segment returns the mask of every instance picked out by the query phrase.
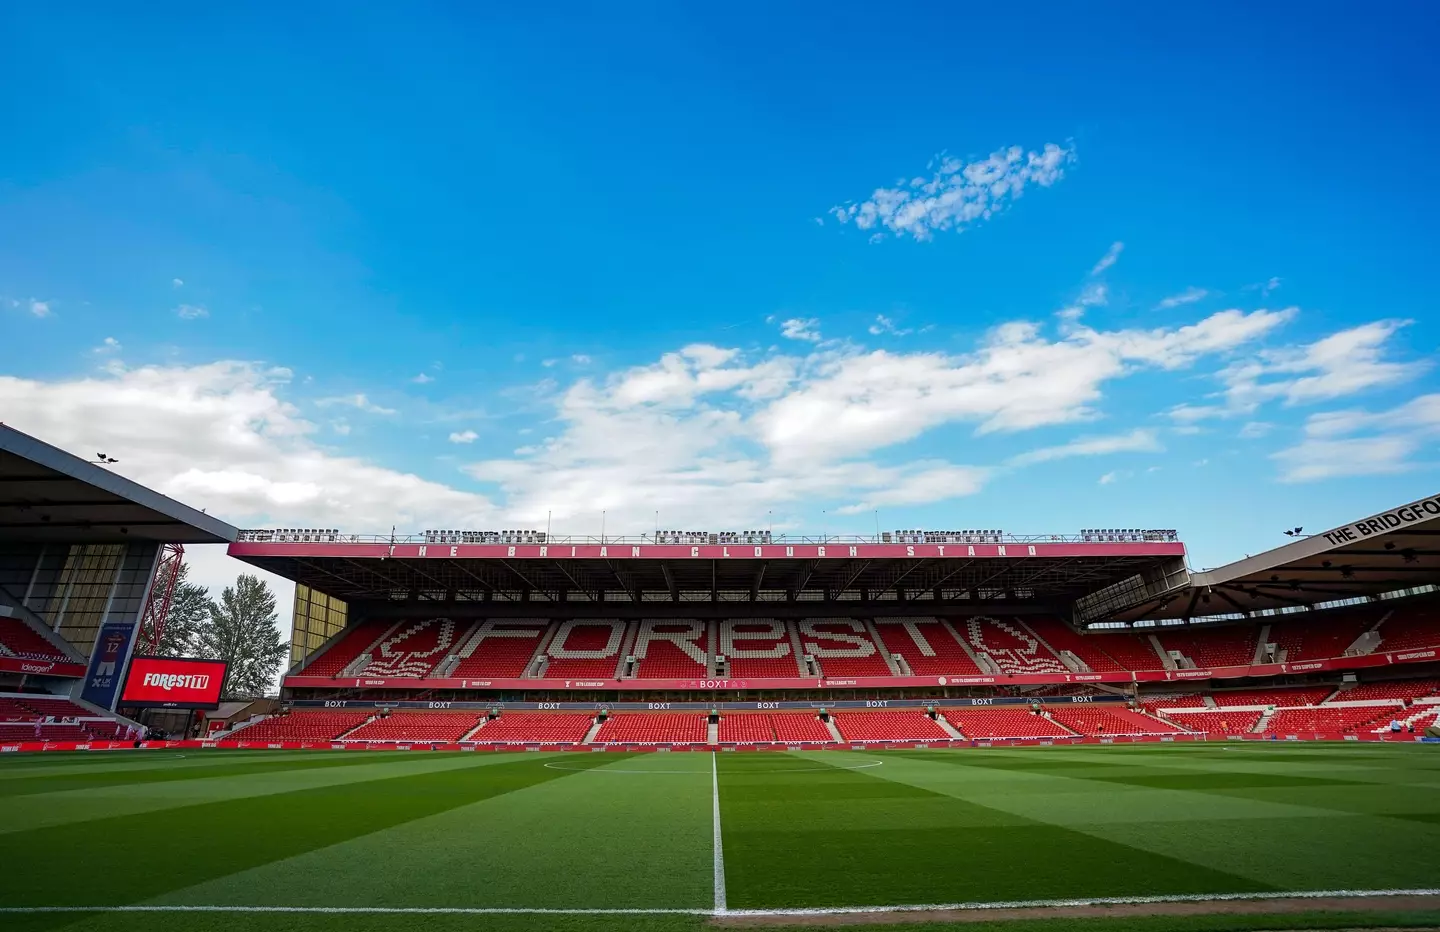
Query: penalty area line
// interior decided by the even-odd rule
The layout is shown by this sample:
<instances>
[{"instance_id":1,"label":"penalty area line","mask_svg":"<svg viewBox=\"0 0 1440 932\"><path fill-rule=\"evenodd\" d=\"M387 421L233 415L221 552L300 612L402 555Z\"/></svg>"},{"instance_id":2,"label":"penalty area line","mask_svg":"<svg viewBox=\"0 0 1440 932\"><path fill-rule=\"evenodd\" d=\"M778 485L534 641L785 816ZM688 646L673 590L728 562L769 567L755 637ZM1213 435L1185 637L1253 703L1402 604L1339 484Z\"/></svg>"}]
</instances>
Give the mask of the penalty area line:
<instances>
[{"instance_id":1,"label":"penalty area line","mask_svg":"<svg viewBox=\"0 0 1440 932\"><path fill-rule=\"evenodd\" d=\"M0 914L85 913L266 913L289 914L367 914L546 915L679 915L732 918L749 917L820 916L901 912L968 911L1187 903L1274 901L1296 899L1359 899L1408 896L1440 896L1440 888L1402 889L1287 891L1076 898L874 906L754 909L652 908L433 907L212 905L112 905L0 906Z\"/></svg>"}]
</instances>

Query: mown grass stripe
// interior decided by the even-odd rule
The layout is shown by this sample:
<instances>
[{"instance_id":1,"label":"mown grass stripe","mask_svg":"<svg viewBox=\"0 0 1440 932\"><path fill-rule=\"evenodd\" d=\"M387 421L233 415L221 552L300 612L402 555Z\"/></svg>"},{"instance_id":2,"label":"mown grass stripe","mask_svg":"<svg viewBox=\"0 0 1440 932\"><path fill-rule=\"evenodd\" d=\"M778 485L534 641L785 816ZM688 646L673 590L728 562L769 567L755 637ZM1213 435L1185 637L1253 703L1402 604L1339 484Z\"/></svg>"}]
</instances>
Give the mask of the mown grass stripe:
<instances>
[{"instance_id":1,"label":"mown grass stripe","mask_svg":"<svg viewBox=\"0 0 1440 932\"><path fill-rule=\"evenodd\" d=\"M1321 899L1362 899L1409 896L1440 896L1440 888L1289 891L1072 898L836 907L732 909L636 908L427 907L220 905L84 905L0 907L0 914L89 913L253 913L425 915L430 914L485 915L672 915L742 917L820 916L901 912L978 911L1186 903L1205 903Z\"/></svg>"}]
</instances>

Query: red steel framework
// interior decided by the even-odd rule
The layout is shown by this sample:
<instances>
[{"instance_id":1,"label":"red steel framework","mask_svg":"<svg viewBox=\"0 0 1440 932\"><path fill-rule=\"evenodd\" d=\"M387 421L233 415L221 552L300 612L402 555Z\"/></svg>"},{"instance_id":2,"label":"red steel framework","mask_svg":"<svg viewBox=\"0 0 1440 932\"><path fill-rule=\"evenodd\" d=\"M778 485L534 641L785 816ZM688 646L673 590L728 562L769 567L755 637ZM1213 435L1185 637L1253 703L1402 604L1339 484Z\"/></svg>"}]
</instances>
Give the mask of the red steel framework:
<instances>
[{"instance_id":1,"label":"red steel framework","mask_svg":"<svg viewBox=\"0 0 1440 932\"><path fill-rule=\"evenodd\" d=\"M164 633L165 625L175 589L179 580L179 573L184 557L184 546L178 543L166 543L162 548L149 598L141 617L139 635L140 653L151 653L158 650Z\"/></svg>"}]
</instances>

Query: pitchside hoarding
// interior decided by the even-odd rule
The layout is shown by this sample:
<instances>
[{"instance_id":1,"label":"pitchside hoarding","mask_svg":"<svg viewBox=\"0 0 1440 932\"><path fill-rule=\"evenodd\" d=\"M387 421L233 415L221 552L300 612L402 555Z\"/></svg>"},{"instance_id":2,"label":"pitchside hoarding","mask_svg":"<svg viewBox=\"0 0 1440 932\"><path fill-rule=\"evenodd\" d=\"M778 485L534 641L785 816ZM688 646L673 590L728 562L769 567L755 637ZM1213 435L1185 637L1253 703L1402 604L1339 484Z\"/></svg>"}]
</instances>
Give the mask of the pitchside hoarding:
<instances>
[{"instance_id":1,"label":"pitchside hoarding","mask_svg":"<svg viewBox=\"0 0 1440 932\"><path fill-rule=\"evenodd\" d=\"M132 659L119 704L125 707L145 707L213 709L218 707L227 667L226 662L215 660L138 656Z\"/></svg>"}]
</instances>

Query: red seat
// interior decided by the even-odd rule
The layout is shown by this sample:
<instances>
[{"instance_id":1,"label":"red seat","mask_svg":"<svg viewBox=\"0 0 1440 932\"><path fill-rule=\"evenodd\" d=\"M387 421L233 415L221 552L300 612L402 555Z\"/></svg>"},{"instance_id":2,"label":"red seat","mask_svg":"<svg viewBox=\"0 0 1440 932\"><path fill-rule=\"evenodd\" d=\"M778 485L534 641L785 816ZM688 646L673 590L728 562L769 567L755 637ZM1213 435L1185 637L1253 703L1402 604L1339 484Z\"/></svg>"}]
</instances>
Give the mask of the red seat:
<instances>
[{"instance_id":1,"label":"red seat","mask_svg":"<svg viewBox=\"0 0 1440 932\"><path fill-rule=\"evenodd\" d=\"M828 677L886 677L894 675L886 659L886 651L874 642L863 622L856 619L836 618L803 619L799 625L802 651L814 657L818 663L822 675Z\"/></svg>"},{"instance_id":2,"label":"red seat","mask_svg":"<svg viewBox=\"0 0 1440 932\"><path fill-rule=\"evenodd\" d=\"M302 668L299 675L335 677L339 674L394 623L390 618L365 621L344 629L332 639L330 647Z\"/></svg>"},{"instance_id":3,"label":"red seat","mask_svg":"<svg viewBox=\"0 0 1440 932\"><path fill-rule=\"evenodd\" d=\"M970 707L943 709L942 713L951 724L967 738L977 739L1038 738L1071 736L1071 732L1042 715L1022 707L999 707L974 706Z\"/></svg>"},{"instance_id":4,"label":"red seat","mask_svg":"<svg viewBox=\"0 0 1440 932\"><path fill-rule=\"evenodd\" d=\"M580 744L595 722L589 714L559 713L504 712L497 718L484 722L469 740L482 744Z\"/></svg>"},{"instance_id":5,"label":"red seat","mask_svg":"<svg viewBox=\"0 0 1440 932\"><path fill-rule=\"evenodd\" d=\"M979 676L983 672L943 623L934 618L882 617L875 619L877 630L885 644L892 653L902 656L913 674L919 676Z\"/></svg>"},{"instance_id":6,"label":"red seat","mask_svg":"<svg viewBox=\"0 0 1440 932\"><path fill-rule=\"evenodd\" d=\"M607 718L596 735L595 743L630 743L651 744L674 743L705 743L707 739L707 717L700 713L618 713Z\"/></svg>"},{"instance_id":7,"label":"red seat","mask_svg":"<svg viewBox=\"0 0 1440 932\"><path fill-rule=\"evenodd\" d=\"M475 640L467 642L458 655L461 659L448 676L457 678L518 678L524 676L549 626L548 622L490 620L481 623Z\"/></svg>"},{"instance_id":8,"label":"red seat","mask_svg":"<svg viewBox=\"0 0 1440 932\"><path fill-rule=\"evenodd\" d=\"M937 741L952 740L952 736L946 732L923 712L919 710L882 710L858 712L836 712L832 717L843 738L848 741Z\"/></svg>"},{"instance_id":9,"label":"red seat","mask_svg":"<svg viewBox=\"0 0 1440 932\"><path fill-rule=\"evenodd\" d=\"M1263 714L1257 711L1245 712L1231 710L1227 711L1187 712L1169 713L1169 719L1181 727L1194 732L1233 734L1241 734L1250 732Z\"/></svg>"},{"instance_id":10,"label":"red seat","mask_svg":"<svg viewBox=\"0 0 1440 932\"><path fill-rule=\"evenodd\" d=\"M784 623L771 619L727 619L720 622L718 637L718 653L727 658L727 679L758 678L796 678L802 675L798 660L793 649L788 628Z\"/></svg>"},{"instance_id":11,"label":"red seat","mask_svg":"<svg viewBox=\"0 0 1440 932\"><path fill-rule=\"evenodd\" d=\"M476 727L484 713L476 711L395 711L388 715L367 723L345 736L348 741L405 742L419 741L454 742L463 737Z\"/></svg>"},{"instance_id":12,"label":"red seat","mask_svg":"<svg viewBox=\"0 0 1440 932\"><path fill-rule=\"evenodd\" d=\"M545 652L548 660L544 676L551 679L614 679L622 659L621 649L627 626L626 622L617 620L586 619L561 622Z\"/></svg>"},{"instance_id":13,"label":"red seat","mask_svg":"<svg viewBox=\"0 0 1440 932\"><path fill-rule=\"evenodd\" d=\"M1169 734L1184 731L1180 727L1129 709L1086 705L1050 708L1050 713L1053 720L1082 735L1113 734Z\"/></svg>"},{"instance_id":14,"label":"red seat","mask_svg":"<svg viewBox=\"0 0 1440 932\"><path fill-rule=\"evenodd\" d=\"M954 621L954 627L975 651L989 656L1004 674L1066 674L1070 672L1019 620L984 617L972 617Z\"/></svg>"},{"instance_id":15,"label":"red seat","mask_svg":"<svg viewBox=\"0 0 1440 932\"><path fill-rule=\"evenodd\" d=\"M71 658L24 622L18 619L0 615L0 655L9 656L29 660L63 662L70 662Z\"/></svg>"},{"instance_id":16,"label":"red seat","mask_svg":"<svg viewBox=\"0 0 1440 932\"><path fill-rule=\"evenodd\" d=\"M338 738L362 723L372 715L373 711L321 710L304 710L298 709L285 714L270 717L240 728L224 739L249 742L326 741Z\"/></svg>"}]
</instances>

